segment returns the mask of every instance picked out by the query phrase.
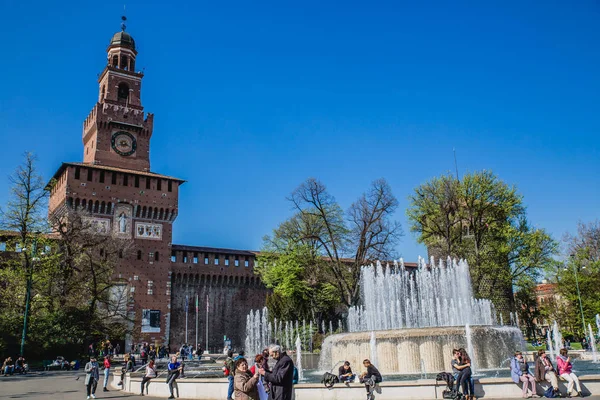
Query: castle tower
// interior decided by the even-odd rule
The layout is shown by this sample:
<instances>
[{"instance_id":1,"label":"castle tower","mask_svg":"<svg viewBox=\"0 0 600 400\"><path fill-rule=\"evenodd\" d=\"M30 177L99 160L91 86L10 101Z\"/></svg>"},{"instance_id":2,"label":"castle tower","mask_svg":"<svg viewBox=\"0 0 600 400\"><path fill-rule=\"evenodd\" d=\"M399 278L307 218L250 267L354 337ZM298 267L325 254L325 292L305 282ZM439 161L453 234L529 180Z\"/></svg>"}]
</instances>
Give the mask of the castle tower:
<instances>
[{"instance_id":1,"label":"castle tower","mask_svg":"<svg viewBox=\"0 0 600 400\"><path fill-rule=\"evenodd\" d=\"M129 339L134 342L147 341L167 343L169 339L171 288L171 255L172 225L178 215L178 190L183 180L150 172L150 140L153 130L153 115L144 113L141 101L141 85L143 74L135 71L137 52L134 40L122 24L122 30L113 35L107 50L107 62L98 80L99 86L98 99L83 125L84 162L64 162L56 172L50 188L49 213L51 217L59 217L69 210L85 214L98 233L133 242L133 250L123 255L115 271L115 280L128 294L128 314L134 322L132 335Z\"/></svg>"},{"instance_id":2,"label":"castle tower","mask_svg":"<svg viewBox=\"0 0 600 400\"><path fill-rule=\"evenodd\" d=\"M114 34L107 49L107 63L98 80L99 86L98 101L83 126L84 162L92 164L123 167L143 171L150 171L149 149L153 128L153 115L149 113L145 119L141 98L141 87L143 74L135 69L137 53L133 37L125 31L125 25L123 22L121 31Z\"/></svg>"}]
</instances>

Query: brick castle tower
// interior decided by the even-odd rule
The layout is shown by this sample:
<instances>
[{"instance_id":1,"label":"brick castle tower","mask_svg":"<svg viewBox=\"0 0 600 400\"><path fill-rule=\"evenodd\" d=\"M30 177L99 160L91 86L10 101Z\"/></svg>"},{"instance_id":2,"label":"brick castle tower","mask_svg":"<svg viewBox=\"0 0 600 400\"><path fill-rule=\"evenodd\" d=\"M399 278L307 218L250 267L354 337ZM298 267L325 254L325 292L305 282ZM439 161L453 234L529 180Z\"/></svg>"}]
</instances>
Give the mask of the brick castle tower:
<instances>
[{"instance_id":1,"label":"brick castle tower","mask_svg":"<svg viewBox=\"0 0 600 400\"><path fill-rule=\"evenodd\" d=\"M115 237L133 240L133 252L123 256L114 274L129 293L128 312L134 323L134 335L131 340L159 341L165 343L169 342L171 287L171 258L172 225L178 215L178 190L183 180L154 173L150 169L150 142L153 131L153 114L145 114L141 99L142 73L135 70L137 52L134 39L126 31L124 22L121 30L113 36L107 49L107 63L98 80L99 86L98 100L83 124L82 138L84 147L83 162L63 163L54 176L55 184L51 191L49 210L50 216L58 216L67 208L86 212L100 234L112 232Z\"/></svg>"}]
</instances>

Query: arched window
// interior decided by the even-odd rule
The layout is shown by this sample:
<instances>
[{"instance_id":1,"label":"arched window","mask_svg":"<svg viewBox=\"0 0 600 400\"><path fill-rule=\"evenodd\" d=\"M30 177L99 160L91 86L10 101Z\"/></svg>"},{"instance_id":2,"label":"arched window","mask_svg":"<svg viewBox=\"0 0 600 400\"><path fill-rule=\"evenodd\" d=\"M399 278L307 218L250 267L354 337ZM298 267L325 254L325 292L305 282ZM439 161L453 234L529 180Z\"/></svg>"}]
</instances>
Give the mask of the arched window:
<instances>
[{"instance_id":1,"label":"arched window","mask_svg":"<svg viewBox=\"0 0 600 400\"><path fill-rule=\"evenodd\" d=\"M118 67L118 55L114 55L113 58L112 64L114 67Z\"/></svg>"},{"instance_id":2,"label":"arched window","mask_svg":"<svg viewBox=\"0 0 600 400\"><path fill-rule=\"evenodd\" d=\"M143 206L142 210L142 214L141 216L142 218L146 218L146 215L147 211L146 206Z\"/></svg>"},{"instance_id":3,"label":"arched window","mask_svg":"<svg viewBox=\"0 0 600 400\"><path fill-rule=\"evenodd\" d=\"M122 55L121 58L121 63L120 68L126 70L128 69L128 57L124 55Z\"/></svg>"},{"instance_id":4,"label":"arched window","mask_svg":"<svg viewBox=\"0 0 600 400\"><path fill-rule=\"evenodd\" d=\"M123 82L118 85L118 100L121 101L127 101L129 94L129 86L125 83Z\"/></svg>"},{"instance_id":5,"label":"arched window","mask_svg":"<svg viewBox=\"0 0 600 400\"><path fill-rule=\"evenodd\" d=\"M101 204L100 213L104 214L106 211L105 206L106 208L106 203L103 201Z\"/></svg>"},{"instance_id":6,"label":"arched window","mask_svg":"<svg viewBox=\"0 0 600 400\"><path fill-rule=\"evenodd\" d=\"M135 60L136 59L132 58L130 60L130 71L134 71L135 73Z\"/></svg>"}]
</instances>

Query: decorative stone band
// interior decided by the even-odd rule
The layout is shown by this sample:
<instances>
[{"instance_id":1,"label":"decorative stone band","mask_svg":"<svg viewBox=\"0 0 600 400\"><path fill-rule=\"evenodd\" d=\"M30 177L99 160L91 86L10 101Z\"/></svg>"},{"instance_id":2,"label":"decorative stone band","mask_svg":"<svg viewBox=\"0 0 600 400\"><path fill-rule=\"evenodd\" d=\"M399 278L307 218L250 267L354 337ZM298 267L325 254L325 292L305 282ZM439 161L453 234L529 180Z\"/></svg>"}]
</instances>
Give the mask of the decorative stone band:
<instances>
[{"instance_id":1,"label":"decorative stone band","mask_svg":"<svg viewBox=\"0 0 600 400\"><path fill-rule=\"evenodd\" d=\"M429 379L411 381L385 381L380 384L379 391L376 395L377 400L418 399L442 399L442 392L445 388L445 384ZM321 384L301 384L295 385L295 400L365 400L365 387L357 382L347 387L343 385L337 385L331 389L327 389ZM188 399L219 400L227 397L228 379L191 379L178 380L179 397ZM475 381L476 397L490 399L522 398L522 390L508 378L486 378ZM600 394L600 375L588 375L579 377L585 394ZM148 387L148 395L166 398L169 394L168 387L164 379L160 378L151 381ZM122 389L127 393L139 393L142 376L136 376L132 377L127 374ZM122 388L117 384L121 374L114 373L112 383L114 389ZM561 393L566 394L566 387L564 381L559 382ZM546 383L538 384L537 388L540 395L546 387Z\"/></svg>"}]
</instances>

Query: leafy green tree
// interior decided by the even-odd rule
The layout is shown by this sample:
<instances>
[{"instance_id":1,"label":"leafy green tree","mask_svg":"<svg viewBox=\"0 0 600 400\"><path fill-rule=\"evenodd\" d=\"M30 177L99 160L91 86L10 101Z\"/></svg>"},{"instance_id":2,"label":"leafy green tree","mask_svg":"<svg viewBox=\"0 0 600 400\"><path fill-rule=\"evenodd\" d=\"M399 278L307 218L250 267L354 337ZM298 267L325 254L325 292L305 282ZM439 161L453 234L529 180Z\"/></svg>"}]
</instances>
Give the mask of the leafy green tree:
<instances>
[{"instance_id":1,"label":"leafy green tree","mask_svg":"<svg viewBox=\"0 0 600 400\"><path fill-rule=\"evenodd\" d=\"M411 231L418 235L418 241L426 245L431 255L466 259L469 263L474 291L477 297L491 299L499 310L506 314L515 309L513 299L513 286L535 279L557 251L557 245L544 230L531 228L528 224L521 196L515 188L501 181L490 170L467 174L460 180L449 174L434 178L416 188L410 199L411 204L407 212L411 225Z\"/></svg>"},{"instance_id":2,"label":"leafy green tree","mask_svg":"<svg viewBox=\"0 0 600 400\"><path fill-rule=\"evenodd\" d=\"M590 322L593 326L595 315L600 313L600 297L597 290L600 286L600 221L596 220L590 223L579 222L577 235L569 235L565 236L566 252L566 261L562 268L558 268L557 275L558 290L563 299L565 311L563 317L559 322L562 326L566 326L581 339L585 333L579 303L580 297L586 326ZM580 296L577 292L577 284L579 284Z\"/></svg>"}]
</instances>

